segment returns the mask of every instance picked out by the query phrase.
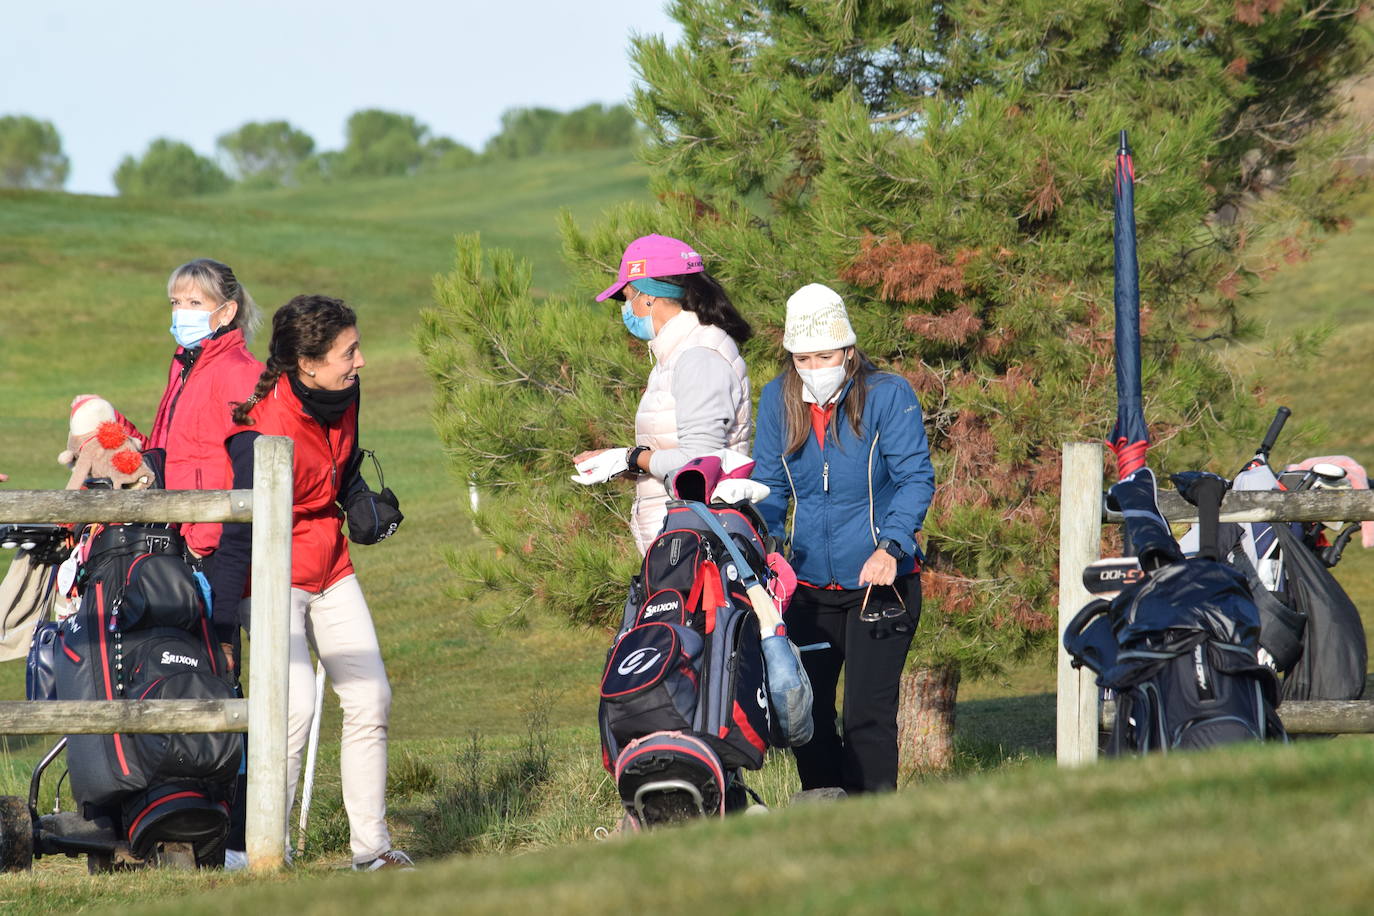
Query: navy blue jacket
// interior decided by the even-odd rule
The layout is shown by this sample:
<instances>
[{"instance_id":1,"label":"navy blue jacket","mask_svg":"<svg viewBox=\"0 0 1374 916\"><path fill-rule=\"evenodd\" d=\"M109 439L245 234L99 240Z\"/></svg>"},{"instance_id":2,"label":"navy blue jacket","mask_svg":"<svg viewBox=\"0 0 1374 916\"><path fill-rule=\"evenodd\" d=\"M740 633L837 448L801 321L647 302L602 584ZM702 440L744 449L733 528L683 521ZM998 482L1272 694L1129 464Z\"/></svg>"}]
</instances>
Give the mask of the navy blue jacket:
<instances>
[{"instance_id":1,"label":"navy blue jacket","mask_svg":"<svg viewBox=\"0 0 1374 916\"><path fill-rule=\"evenodd\" d=\"M790 503L795 503L795 517L791 535L791 562L800 580L818 586L834 585L855 590L862 567L883 537L895 540L908 556L898 563L898 576L911 572L920 553L916 538L934 494L934 476L920 405L908 381L894 374L875 372L868 376L861 437L855 437L845 410L850 387L841 394L833 432L828 426L823 450L809 427L804 446L795 453L783 456L787 426L782 405L783 374L764 388L759 404L753 458L756 463L751 476L771 489L770 495L757 506L771 533L782 534Z\"/></svg>"}]
</instances>

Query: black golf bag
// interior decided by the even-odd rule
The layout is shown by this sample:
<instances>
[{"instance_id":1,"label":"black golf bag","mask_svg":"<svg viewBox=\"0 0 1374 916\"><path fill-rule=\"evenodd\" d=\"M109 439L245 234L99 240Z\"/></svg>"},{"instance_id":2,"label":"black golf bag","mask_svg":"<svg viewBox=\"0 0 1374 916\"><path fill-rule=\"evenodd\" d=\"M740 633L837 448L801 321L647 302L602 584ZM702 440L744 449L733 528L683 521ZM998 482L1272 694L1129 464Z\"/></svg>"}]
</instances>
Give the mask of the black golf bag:
<instances>
[{"instance_id":1,"label":"black golf bag","mask_svg":"<svg viewBox=\"0 0 1374 916\"><path fill-rule=\"evenodd\" d=\"M1218 555L1245 576L1259 611L1261 623L1260 644L1273 668L1282 676L1281 694L1284 699L1358 699L1364 691L1368 654L1366 635L1358 609L1330 570L1332 549L1309 543L1300 532L1303 524L1257 523L1222 523L1217 528ZM1232 489L1262 491L1286 488L1264 459L1259 455L1233 480ZM1185 551L1196 545L1197 531L1191 531L1181 540Z\"/></svg>"},{"instance_id":2,"label":"black golf bag","mask_svg":"<svg viewBox=\"0 0 1374 916\"><path fill-rule=\"evenodd\" d=\"M78 575L79 610L59 624L54 647L56 698L88 700L149 699L226 699L234 697L222 652L210 633L205 586L183 558L183 541L175 529L158 526L119 525L100 528L90 537ZM241 757L242 741L238 734L114 734L68 736L67 760L72 792L85 819L112 825L136 858L146 858L159 843L190 843L202 865L222 860L222 843L228 829L230 800Z\"/></svg>"},{"instance_id":3,"label":"black golf bag","mask_svg":"<svg viewBox=\"0 0 1374 916\"><path fill-rule=\"evenodd\" d=\"M662 531L646 552L641 573L632 580L620 630L609 652L601 684L599 714L604 766L613 774L631 824L647 826L702 815L719 815L748 803L738 770L761 768L767 747L798 744L798 734L783 734L772 707L759 623L748 595L748 583L767 582L771 573L760 532L764 525L748 502L729 506L672 501ZM810 717L808 684L805 716L808 740Z\"/></svg>"},{"instance_id":4,"label":"black golf bag","mask_svg":"<svg viewBox=\"0 0 1374 916\"><path fill-rule=\"evenodd\" d=\"M1186 559L1158 510L1153 473L1146 467L1113 486L1108 502L1124 513L1129 536L1146 576L1127 586L1111 600L1090 602L1068 625L1063 642L1076 667L1085 665L1099 675L1098 684L1116 696L1116 718L1105 750L1112 755L1209 747L1241 740L1287 739L1275 710L1279 702L1277 678L1271 668L1258 662L1260 618L1245 577L1215 557L1215 529L1224 481L1211 475L1176 475L1181 493L1200 507L1205 555Z\"/></svg>"}]
</instances>

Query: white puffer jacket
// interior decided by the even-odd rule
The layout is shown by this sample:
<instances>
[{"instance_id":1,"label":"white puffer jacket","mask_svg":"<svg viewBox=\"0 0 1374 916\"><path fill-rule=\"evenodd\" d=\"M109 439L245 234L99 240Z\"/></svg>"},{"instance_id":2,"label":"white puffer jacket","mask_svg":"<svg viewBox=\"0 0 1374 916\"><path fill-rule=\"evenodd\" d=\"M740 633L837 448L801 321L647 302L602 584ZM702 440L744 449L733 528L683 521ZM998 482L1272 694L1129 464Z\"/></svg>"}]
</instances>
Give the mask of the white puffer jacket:
<instances>
[{"instance_id":1,"label":"white puffer jacket","mask_svg":"<svg viewBox=\"0 0 1374 916\"><path fill-rule=\"evenodd\" d=\"M748 454L752 431L749 381L747 368L734 340L721 328L701 324L694 312L684 310L662 326L649 345L656 362L636 413L635 442L657 451L679 449L679 429L688 418L679 417L673 391L674 369L684 353L694 348L706 348L721 356L720 372L733 372L738 380L740 395L734 407L734 417L722 441L696 454L685 454L669 468L661 461L653 462L653 473L638 478L631 528L641 555L658 534L666 514L667 491L664 480L693 457L710 454L721 448L729 448Z\"/></svg>"}]
</instances>

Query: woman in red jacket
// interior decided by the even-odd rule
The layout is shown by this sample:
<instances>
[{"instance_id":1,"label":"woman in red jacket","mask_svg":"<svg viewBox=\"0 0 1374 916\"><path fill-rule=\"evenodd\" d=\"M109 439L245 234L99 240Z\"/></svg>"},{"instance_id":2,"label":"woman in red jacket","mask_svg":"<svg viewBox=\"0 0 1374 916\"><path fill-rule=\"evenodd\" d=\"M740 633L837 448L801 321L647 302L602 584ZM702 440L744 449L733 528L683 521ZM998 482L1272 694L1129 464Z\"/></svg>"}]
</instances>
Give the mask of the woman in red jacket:
<instances>
[{"instance_id":1,"label":"woman in red jacket","mask_svg":"<svg viewBox=\"0 0 1374 916\"><path fill-rule=\"evenodd\" d=\"M314 711L314 673L309 652L313 646L343 706L341 768L344 803L349 818L354 868L360 871L413 866L406 853L392 849L386 821L387 734L391 693L371 615L353 570L338 503L351 489L350 474L358 438L358 371L365 366L354 312L340 300L309 294L292 299L275 314L267 364L250 396L235 408L228 448L236 487L252 486L252 441L259 435L289 436L294 442L294 458L288 748L288 780L292 798ZM227 560L215 566L211 579L215 595L243 593L251 535L247 525L226 525L221 549Z\"/></svg>"},{"instance_id":2,"label":"woman in red jacket","mask_svg":"<svg viewBox=\"0 0 1374 916\"><path fill-rule=\"evenodd\" d=\"M151 434L144 436L124 416L115 415L129 433L144 442L145 460L160 473L165 489L228 489L233 475L223 447L232 426L232 407L251 393L264 367L246 348L247 337L260 324L259 308L228 265L203 257L177 267L166 283L171 307L171 333L178 345L170 364L167 383L157 408ZM220 523L184 523L179 527L189 550L209 571L222 536ZM219 601L214 608L214 627L228 657L238 626L238 595Z\"/></svg>"}]
</instances>

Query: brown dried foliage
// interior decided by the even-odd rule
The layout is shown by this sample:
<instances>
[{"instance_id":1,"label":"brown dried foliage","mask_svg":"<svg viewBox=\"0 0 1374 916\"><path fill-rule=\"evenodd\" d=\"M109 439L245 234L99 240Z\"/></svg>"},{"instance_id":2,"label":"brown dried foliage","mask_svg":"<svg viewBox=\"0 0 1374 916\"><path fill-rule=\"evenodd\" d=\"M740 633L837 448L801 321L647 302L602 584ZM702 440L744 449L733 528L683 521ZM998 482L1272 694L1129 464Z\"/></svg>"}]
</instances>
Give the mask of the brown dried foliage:
<instances>
[{"instance_id":1,"label":"brown dried foliage","mask_svg":"<svg viewBox=\"0 0 1374 916\"><path fill-rule=\"evenodd\" d=\"M853 263L841 273L841 279L858 286L878 289L884 298L903 303L929 302L942 293L962 295L967 287L965 268L980 252L976 249L961 249L950 259L945 258L930 244L923 242L905 242L894 236L878 238L870 234L863 239L860 252Z\"/></svg>"},{"instance_id":2,"label":"brown dried foliage","mask_svg":"<svg viewBox=\"0 0 1374 916\"><path fill-rule=\"evenodd\" d=\"M977 606L974 584L972 580L927 567L922 573L922 590L925 597L937 603L943 612L951 616L967 615L973 612Z\"/></svg>"},{"instance_id":3,"label":"brown dried foliage","mask_svg":"<svg viewBox=\"0 0 1374 916\"><path fill-rule=\"evenodd\" d=\"M1237 21L1243 24L1252 26L1259 25L1267 14L1271 15L1280 11L1284 4L1284 0L1235 0L1234 15Z\"/></svg>"},{"instance_id":4,"label":"brown dried foliage","mask_svg":"<svg viewBox=\"0 0 1374 916\"><path fill-rule=\"evenodd\" d=\"M905 365L902 374L905 379L911 384L913 389L925 404L926 395L942 393L946 384L942 374L928 366L923 362L918 360L913 363L909 362Z\"/></svg>"},{"instance_id":5,"label":"brown dried foliage","mask_svg":"<svg viewBox=\"0 0 1374 916\"><path fill-rule=\"evenodd\" d=\"M962 344L973 338L982 330L985 322L974 313L970 305L965 302L952 311L936 315L917 313L907 315L903 323L905 328L914 334L940 343L952 345Z\"/></svg>"},{"instance_id":6,"label":"brown dried foliage","mask_svg":"<svg viewBox=\"0 0 1374 916\"><path fill-rule=\"evenodd\" d=\"M1062 205L1062 196L1058 189L1052 165L1047 154L1042 156L1037 165L1037 174L1038 186L1032 193L1027 212L1037 221L1042 220L1050 215Z\"/></svg>"}]
</instances>

